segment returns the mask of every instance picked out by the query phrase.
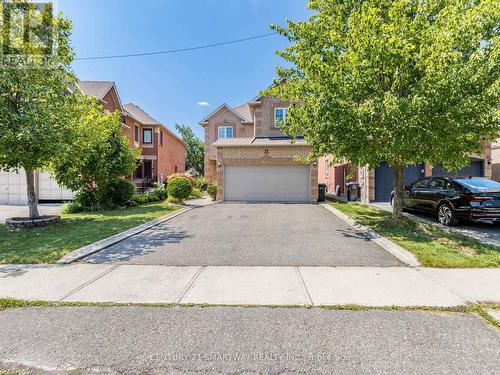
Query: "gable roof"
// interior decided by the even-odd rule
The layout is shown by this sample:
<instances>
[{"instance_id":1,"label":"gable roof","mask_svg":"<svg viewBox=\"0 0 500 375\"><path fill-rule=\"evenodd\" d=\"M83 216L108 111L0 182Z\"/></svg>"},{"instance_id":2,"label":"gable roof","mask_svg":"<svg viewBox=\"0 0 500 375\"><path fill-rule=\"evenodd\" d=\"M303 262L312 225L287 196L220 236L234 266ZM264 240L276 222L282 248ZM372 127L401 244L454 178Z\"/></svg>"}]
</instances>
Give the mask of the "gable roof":
<instances>
[{"instance_id":1,"label":"gable roof","mask_svg":"<svg viewBox=\"0 0 500 375\"><path fill-rule=\"evenodd\" d=\"M135 119L139 122L145 125L163 125L155 119L146 112L141 108L135 104L133 103L129 103L123 106L126 113Z\"/></svg>"},{"instance_id":2,"label":"gable roof","mask_svg":"<svg viewBox=\"0 0 500 375\"><path fill-rule=\"evenodd\" d=\"M96 99L102 100L109 91L114 85L114 82L110 81L79 81L77 84L81 91L86 95L92 96L98 98Z\"/></svg>"},{"instance_id":3,"label":"gable roof","mask_svg":"<svg viewBox=\"0 0 500 375\"><path fill-rule=\"evenodd\" d=\"M185 146L185 142L167 127L159 122L137 105L133 103L129 103L124 106L124 111L126 115L128 115L137 121L144 125L160 126L164 129L174 138Z\"/></svg>"},{"instance_id":4,"label":"gable roof","mask_svg":"<svg viewBox=\"0 0 500 375\"><path fill-rule=\"evenodd\" d=\"M252 122L252 117L250 107L248 103L243 104L233 109L238 113L244 118L245 118L246 122Z\"/></svg>"},{"instance_id":5,"label":"gable roof","mask_svg":"<svg viewBox=\"0 0 500 375\"><path fill-rule=\"evenodd\" d=\"M216 113L223 108L227 108L227 109L238 117L243 122L248 122L252 120L247 119L240 113L225 103L224 103L218 107L208 115L202 120L198 123L203 126L208 120L211 117Z\"/></svg>"},{"instance_id":6,"label":"gable roof","mask_svg":"<svg viewBox=\"0 0 500 375\"><path fill-rule=\"evenodd\" d=\"M119 108L123 109L122 103L116 87L115 82L111 81L80 81L76 84L83 94L94 97L102 101L109 91L113 89L117 99Z\"/></svg>"}]
</instances>

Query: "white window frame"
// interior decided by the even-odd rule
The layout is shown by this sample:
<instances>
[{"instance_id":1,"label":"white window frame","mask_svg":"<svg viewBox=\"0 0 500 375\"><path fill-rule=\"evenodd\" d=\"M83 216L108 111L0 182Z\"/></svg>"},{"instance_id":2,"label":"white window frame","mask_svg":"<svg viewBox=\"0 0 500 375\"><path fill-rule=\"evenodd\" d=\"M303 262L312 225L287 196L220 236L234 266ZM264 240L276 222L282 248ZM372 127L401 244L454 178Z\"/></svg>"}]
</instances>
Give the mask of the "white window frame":
<instances>
[{"instance_id":1,"label":"white window frame","mask_svg":"<svg viewBox=\"0 0 500 375\"><path fill-rule=\"evenodd\" d=\"M278 107L274 109L274 127L276 128L280 128L280 127L278 123L277 112L278 110L282 110L283 112L283 120L282 118L283 123L286 123L287 112L287 108L283 107Z\"/></svg>"},{"instance_id":2,"label":"white window frame","mask_svg":"<svg viewBox=\"0 0 500 375\"><path fill-rule=\"evenodd\" d=\"M232 126L219 126L218 129L218 139L230 139L234 138L234 130ZM228 129L231 129L231 137L228 137ZM221 129L222 131L222 138L221 135Z\"/></svg>"}]
</instances>

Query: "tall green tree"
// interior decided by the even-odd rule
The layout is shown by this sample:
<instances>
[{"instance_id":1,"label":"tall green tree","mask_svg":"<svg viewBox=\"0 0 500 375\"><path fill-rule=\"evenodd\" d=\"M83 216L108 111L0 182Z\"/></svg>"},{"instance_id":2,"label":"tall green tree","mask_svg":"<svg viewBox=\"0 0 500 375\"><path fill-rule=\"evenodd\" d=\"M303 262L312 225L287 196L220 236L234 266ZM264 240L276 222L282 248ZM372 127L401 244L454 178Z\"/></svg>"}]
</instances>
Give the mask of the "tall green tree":
<instances>
[{"instance_id":1,"label":"tall green tree","mask_svg":"<svg viewBox=\"0 0 500 375\"><path fill-rule=\"evenodd\" d=\"M204 173L204 143L198 138L196 136L190 127L180 124L176 124L175 127L180 134L183 140L186 145L186 162L185 169L188 170L193 169L201 175L205 174Z\"/></svg>"},{"instance_id":2,"label":"tall green tree","mask_svg":"<svg viewBox=\"0 0 500 375\"><path fill-rule=\"evenodd\" d=\"M74 107L74 113L73 123L68 132L68 139L63 152L51 163L50 168L58 183L74 191L85 189L102 189L108 182L121 177L130 175L137 166L141 151L139 147L131 148L127 139L123 134L123 128L121 114L117 111L113 113L105 113L104 109L100 103L94 98L76 94L77 103Z\"/></svg>"},{"instance_id":3,"label":"tall green tree","mask_svg":"<svg viewBox=\"0 0 500 375\"><path fill-rule=\"evenodd\" d=\"M288 22L286 27L272 26L276 31L289 39L291 45L278 53L290 65L277 68L280 83L265 92L291 101L292 105L283 129L292 136L304 135L313 147L312 158L330 153L340 160L344 158L358 165L376 166L387 161L394 170L394 186L395 194L393 216L398 221L402 210L403 170L405 166L427 161L433 164L441 164L450 169L458 169L466 164L470 153L480 151L484 142L499 136L500 68L500 3L496 0L312 0L307 3L314 14L305 22Z\"/></svg>"},{"instance_id":4,"label":"tall green tree","mask_svg":"<svg viewBox=\"0 0 500 375\"><path fill-rule=\"evenodd\" d=\"M24 169L26 173L27 191L30 219L39 217L36 194L34 187L34 171L46 168L64 149L68 139L74 103L74 97L68 93L68 87L75 83L75 77L69 68L74 55L69 43L71 22L60 15L51 17L52 9L50 4L45 7L42 12L35 10L34 5L24 1L7 2L3 0L0 4L3 14L1 26L0 46L3 56L0 65L0 170L17 170ZM38 25L31 31L27 25Z\"/></svg>"}]
</instances>

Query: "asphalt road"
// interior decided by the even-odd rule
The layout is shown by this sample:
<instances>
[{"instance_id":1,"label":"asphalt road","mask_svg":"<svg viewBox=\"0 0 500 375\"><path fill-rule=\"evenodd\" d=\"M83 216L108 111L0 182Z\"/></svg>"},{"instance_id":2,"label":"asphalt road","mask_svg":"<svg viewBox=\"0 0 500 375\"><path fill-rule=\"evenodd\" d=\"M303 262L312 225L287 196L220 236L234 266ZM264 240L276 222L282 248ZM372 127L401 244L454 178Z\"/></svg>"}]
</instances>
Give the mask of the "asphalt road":
<instances>
[{"instance_id":1,"label":"asphalt road","mask_svg":"<svg viewBox=\"0 0 500 375\"><path fill-rule=\"evenodd\" d=\"M185 265L292 266L398 266L402 263L372 242L362 237L334 215L318 205L304 204L218 204L194 209L171 220L88 257L84 261L94 263L114 262L136 264Z\"/></svg>"},{"instance_id":2,"label":"asphalt road","mask_svg":"<svg viewBox=\"0 0 500 375\"><path fill-rule=\"evenodd\" d=\"M216 307L204 308L186 307L166 308L144 307L65 307L61 308L36 308L5 310L0 313L0 368L24 368L83 373L108 372L133 374L138 373L269 374L307 373L312 374L497 374L500 367L500 331L474 315L409 311L333 311L319 309L281 308L236 308Z\"/></svg>"}]
</instances>

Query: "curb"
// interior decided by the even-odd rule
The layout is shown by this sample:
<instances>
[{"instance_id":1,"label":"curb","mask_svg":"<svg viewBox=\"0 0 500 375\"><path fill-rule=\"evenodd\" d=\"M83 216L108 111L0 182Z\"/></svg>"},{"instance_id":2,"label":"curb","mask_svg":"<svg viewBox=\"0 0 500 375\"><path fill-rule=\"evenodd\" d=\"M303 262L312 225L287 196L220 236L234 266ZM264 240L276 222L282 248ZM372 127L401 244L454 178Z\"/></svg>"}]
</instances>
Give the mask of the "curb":
<instances>
[{"instance_id":1,"label":"curb","mask_svg":"<svg viewBox=\"0 0 500 375\"><path fill-rule=\"evenodd\" d=\"M178 216L199 206L193 206L189 207L186 207L175 212L158 218L145 223L104 239L98 241L75 250L65 255L56 262L59 264L69 264L95 253L135 235Z\"/></svg>"},{"instance_id":2,"label":"curb","mask_svg":"<svg viewBox=\"0 0 500 375\"><path fill-rule=\"evenodd\" d=\"M322 203L321 206L335 215L356 230L391 254L403 263L411 267L421 267L422 265L415 256L415 255L388 239L380 235L371 229L361 224L357 223L354 219L334 208L329 204Z\"/></svg>"}]
</instances>

